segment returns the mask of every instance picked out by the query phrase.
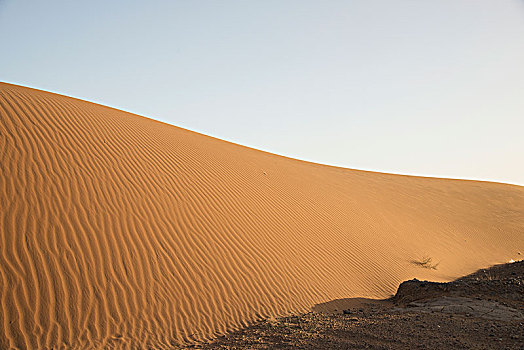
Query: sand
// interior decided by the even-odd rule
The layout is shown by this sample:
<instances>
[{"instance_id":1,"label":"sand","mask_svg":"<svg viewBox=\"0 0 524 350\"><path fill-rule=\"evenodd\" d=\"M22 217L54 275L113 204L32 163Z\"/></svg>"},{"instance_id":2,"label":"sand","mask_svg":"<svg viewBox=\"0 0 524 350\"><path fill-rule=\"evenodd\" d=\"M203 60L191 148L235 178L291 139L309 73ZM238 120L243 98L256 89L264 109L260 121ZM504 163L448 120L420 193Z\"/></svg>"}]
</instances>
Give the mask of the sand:
<instances>
[{"instance_id":1,"label":"sand","mask_svg":"<svg viewBox=\"0 0 524 350\"><path fill-rule=\"evenodd\" d=\"M524 253L524 187L486 182L413 177L345 169L304 162L248 148L104 106L38 90L2 83L0 87L0 308L0 348L164 348L209 339L260 319L309 310L312 305L335 299L353 297L384 298L393 294L401 281L413 278L448 281L481 268L519 258L518 252ZM430 257L433 268L412 263Z\"/></svg>"}]
</instances>

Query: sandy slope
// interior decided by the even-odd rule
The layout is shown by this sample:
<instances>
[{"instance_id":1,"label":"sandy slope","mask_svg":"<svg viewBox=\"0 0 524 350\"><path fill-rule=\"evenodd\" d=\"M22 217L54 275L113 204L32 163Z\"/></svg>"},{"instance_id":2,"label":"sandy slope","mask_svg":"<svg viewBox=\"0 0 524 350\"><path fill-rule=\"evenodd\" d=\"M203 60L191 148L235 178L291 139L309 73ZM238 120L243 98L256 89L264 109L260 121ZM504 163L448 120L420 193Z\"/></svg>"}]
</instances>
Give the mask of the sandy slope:
<instances>
[{"instance_id":1,"label":"sandy slope","mask_svg":"<svg viewBox=\"0 0 524 350\"><path fill-rule=\"evenodd\" d=\"M488 265L507 261L524 251L524 187L483 182L422 178L358 171L303 162L247 148L100 105L14 85L0 84L0 303L0 347L30 348L165 347L187 341L206 338L241 326L257 318L305 310L317 303L350 296L384 297L394 293L399 282L415 277L446 281ZM441 263L436 270L421 268L409 262L426 255Z\"/></svg>"}]
</instances>

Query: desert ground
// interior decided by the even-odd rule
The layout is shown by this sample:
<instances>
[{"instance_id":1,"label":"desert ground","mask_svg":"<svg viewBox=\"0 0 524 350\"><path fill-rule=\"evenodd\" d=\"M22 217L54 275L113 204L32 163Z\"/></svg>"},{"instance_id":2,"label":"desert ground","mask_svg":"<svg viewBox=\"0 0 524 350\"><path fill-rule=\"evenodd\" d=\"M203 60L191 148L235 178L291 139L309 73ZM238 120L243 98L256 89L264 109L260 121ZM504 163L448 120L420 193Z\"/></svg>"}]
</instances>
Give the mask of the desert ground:
<instances>
[{"instance_id":1,"label":"desert ground","mask_svg":"<svg viewBox=\"0 0 524 350\"><path fill-rule=\"evenodd\" d=\"M101 105L35 89L0 82L0 349L62 349L141 348L167 349L206 343L264 320L293 323L301 320L279 321L283 317L299 317L325 323L356 316L317 313L305 314L313 306L344 298L385 299L395 294L400 282L413 279L447 282L493 265L521 259L524 248L524 187L499 183L397 175L340 168L301 161L245 147ZM400 312L383 317L417 317ZM358 323L375 320L372 314ZM422 311L419 318L430 317Z\"/></svg>"}]
</instances>

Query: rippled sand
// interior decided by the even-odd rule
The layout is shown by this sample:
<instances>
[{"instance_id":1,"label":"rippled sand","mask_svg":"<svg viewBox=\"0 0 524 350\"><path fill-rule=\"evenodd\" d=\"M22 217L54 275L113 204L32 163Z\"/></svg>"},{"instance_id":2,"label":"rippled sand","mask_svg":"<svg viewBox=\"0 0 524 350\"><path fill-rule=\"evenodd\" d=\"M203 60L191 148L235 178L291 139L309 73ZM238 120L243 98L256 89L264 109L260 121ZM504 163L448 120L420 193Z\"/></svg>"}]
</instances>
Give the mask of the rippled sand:
<instances>
[{"instance_id":1,"label":"rippled sand","mask_svg":"<svg viewBox=\"0 0 524 350\"><path fill-rule=\"evenodd\" d=\"M278 316L309 309L312 305L334 299L352 297L388 297L401 281L415 277L446 281L488 265L517 258L517 251L524 251L524 187L484 182L413 177L352 170L305 162L258 151L97 104L19 86L0 83L0 348L159 348L206 339L243 326L262 317ZM429 256L438 268L426 268L414 262Z\"/></svg>"}]
</instances>

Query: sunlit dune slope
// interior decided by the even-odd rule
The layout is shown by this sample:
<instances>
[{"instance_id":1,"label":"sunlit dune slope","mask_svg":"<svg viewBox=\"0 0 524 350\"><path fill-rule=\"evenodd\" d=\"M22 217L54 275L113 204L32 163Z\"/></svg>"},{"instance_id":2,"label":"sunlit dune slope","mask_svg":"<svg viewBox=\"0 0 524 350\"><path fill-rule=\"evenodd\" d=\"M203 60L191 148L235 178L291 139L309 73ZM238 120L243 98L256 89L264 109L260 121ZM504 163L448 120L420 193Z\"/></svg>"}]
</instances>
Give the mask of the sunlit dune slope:
<instances>
[{"instance_id":1,"label":"sunlit dune slope","mask_svg":"<svg viewBox=\"0 0 524 350\"><path fill-rule=\"evenodd\" d=\"M262 317L306 310L316 303L351 296L388 297L402 280L414 277L447 280L488 265L522 257L524 253L524 187L484 182L414 177L375 173L325 166L282 157L233 144L139 116L84 101L14 85L0 84L0 348L44 348L167 347L180 343L209 338ZM423 268L411 262L426 256L439 264L436 269Z\"/></svg>"}]
</instances>

